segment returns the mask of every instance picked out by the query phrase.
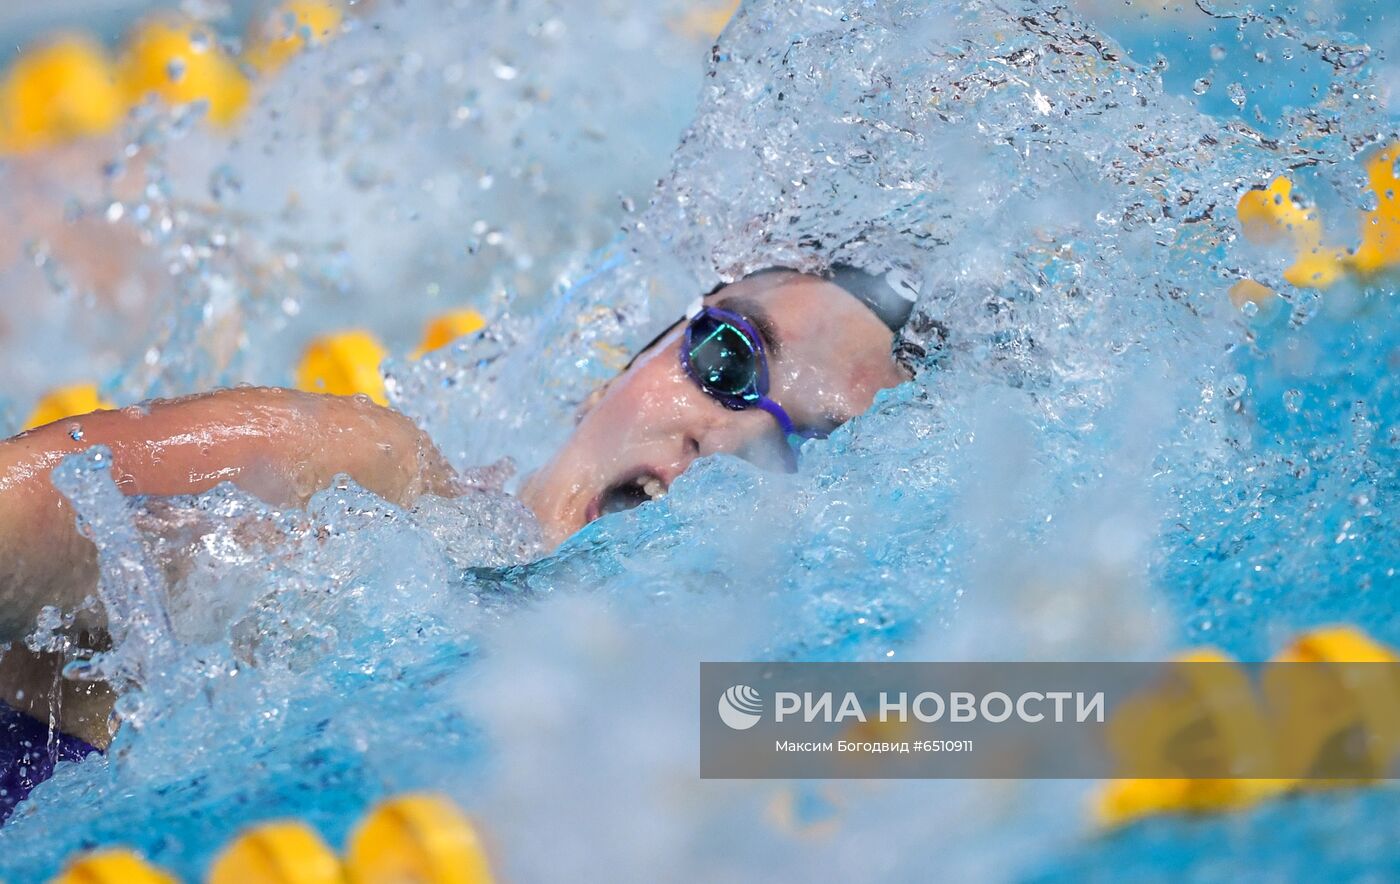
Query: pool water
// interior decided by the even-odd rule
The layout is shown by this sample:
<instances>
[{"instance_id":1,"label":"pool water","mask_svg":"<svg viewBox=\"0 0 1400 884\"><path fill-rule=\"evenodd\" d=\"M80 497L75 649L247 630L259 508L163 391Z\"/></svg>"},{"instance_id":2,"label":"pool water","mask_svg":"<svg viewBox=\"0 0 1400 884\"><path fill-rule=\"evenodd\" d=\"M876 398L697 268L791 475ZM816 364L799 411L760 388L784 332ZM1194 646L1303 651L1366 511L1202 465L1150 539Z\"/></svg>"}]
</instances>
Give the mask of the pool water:
<instances>
[{"instance_id":1,"label":"pool water","mask_svg":"<svg viewBox=\"0 0 1400 884\"><path fill-rule=\"evenodd\" d=\"M103 339L114 394L132 399L226 382L285 383L297 342L345 315L390 335L444 290L490 315L489 331L418 359L385 363L389 399L425 427L458 467L483 470L480 493L402 511L345 481L317 495L305 512L277 512L228 487L191 499L128 501L116 493L100 451L68 460L55 477L106 554L101 599L119 616L115 647L88 666L131 687L119 710L125 725L105 760L63 766L0 831L0 877L34 881L78 848L121 842L190 877L242 826L268 817L303 817L338 845L368 802L412 788L444 790L478 819L501 876L516 880L1003 879L1354 878L1400 867L1390 785L1283 800L1224 817L1147 820L1115 834L1094 831L1087 808L1093 782L776 783L697 780L696 664L702 660L1149 660L1200 644L1263 660L1305 627L1348 621L1397 646L1400 319L1393 276L1348 274L1326 289L1286 282L1295 253L1242 237L1235 206L1247 190L1289 175L1339 245L1359 242L1361 217L1384 200L1366 187L1365 162L1396 136L1390 97L1400 19L1381 2L1250 13L1239 4L1121 10L1038 2L745 3L710 53L672 26L679 7L623 15L601 30L574 6L524 2L511 8L428 1L372 9L366 27L299 61L230 146L153 121L152 149L173 158L157 197L177 202L210 165L253 185L144 246L165 256L212 230L235 234L140 308L154 319L134 340ZM923 353L920 375L826 440L807 444L795 474L771 474L726 456L700 461L658 502L595 522L547 558L510 488L568 433L573 405L701 291L756 267L834 262L913 272L924 292L904 344ZM548 76L537 39L557 41L568 101L519 92L518 80ZM458 136L441 114L462 99L468 82L484 123ZM460 52L466 71L440 91L410 85ZM306 212L257 213L303 181L316 195ZM432 180L421 227L395 209ZM462 217L516 233L475 247ZM637 179L626 150L659 160L656 185ZM61 304L32 317L44 334L61 339ZM1237 305L1229 290L1248 278L1272 295ZM257 269L273 266L294 306L272 296ZM499 196L475 175L484 162L512 189ZM651 55L659 76L638 79L630 66ZM688 39L694 69L673 61Z\"/></svg>"}]
</instances>

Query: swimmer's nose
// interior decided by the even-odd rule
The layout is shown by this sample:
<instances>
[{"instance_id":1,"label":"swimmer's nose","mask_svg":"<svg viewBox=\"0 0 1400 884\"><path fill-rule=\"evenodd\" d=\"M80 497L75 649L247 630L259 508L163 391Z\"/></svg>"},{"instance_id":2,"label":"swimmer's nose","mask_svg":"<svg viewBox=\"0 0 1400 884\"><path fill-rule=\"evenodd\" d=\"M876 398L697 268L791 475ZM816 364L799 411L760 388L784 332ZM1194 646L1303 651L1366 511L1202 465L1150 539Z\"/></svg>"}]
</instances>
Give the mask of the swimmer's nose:
<instances>
[{"instance_id":1,"label":"swimmer's nose","mask_svg":"<svg viewBox=\"0 0 1400 884\"><path fill-rule=\"evenodd\" d=\"M781 471L791 469L790 450L772 417L759 409L732 410L717 405L721 413L712 416L695 436L697 458L715 454L729 454L747 461L761 468Z\"/></svg>"}]
</instances>

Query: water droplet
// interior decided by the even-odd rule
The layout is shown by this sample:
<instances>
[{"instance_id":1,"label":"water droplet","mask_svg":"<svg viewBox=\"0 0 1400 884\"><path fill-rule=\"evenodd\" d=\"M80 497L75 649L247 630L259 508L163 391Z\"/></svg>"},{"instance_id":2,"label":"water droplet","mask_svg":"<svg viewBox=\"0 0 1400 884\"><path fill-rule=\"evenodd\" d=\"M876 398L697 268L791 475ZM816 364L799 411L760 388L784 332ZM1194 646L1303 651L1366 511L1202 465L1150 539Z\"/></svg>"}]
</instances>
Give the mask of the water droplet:
<instances>
[{"instance_id":1,"label":"water droplet","mask_svg":"<svg viewBox=\"0 0 1400 884\"><path fill-rule=\"evenodd\" d=\"M1237 108L1243 108L1247 100L1247 95L1243 86L1238 83L1231 83L1227 88L1227 93L1230 100Z\"/></svg>"},{"instance_id":2,"label":"water droplet","mask_svg":"<svg viewBox=\"0 0 1400 884\"><path fill-rule=\"evenodd\" d=\"M1237 399L1243 395L1247 388L1247 380L1243 375L1237 373L1226 379L1222 393L1228 400L1233 400Z\"/></svg>"},{"instance_id":3,"label":"water droplet","mask_svg":"<svg viewBox=\"0 0 1400 884\"><path fill-rule=\"evenodd\" d=\"M1210 88L1213 82L1207 77L1201 77L1194 82L1193 87L1193 92L1197 95L1204 95Z\"/></svg>"},{"instance_id":4,"label":"water droplet","mask_svg":"<svg viewBox=\"0 0 1400 884\"><path fill-rule=\"evenodd\" d=\"M175 57L168 62L166 68L166 73L169 80L173 83L178 83L182 80L185 73L187 65L183 58Z\"/></svg>"},{"instance_id":5,"label":"water droplet","mask_svg":"<svg viewBox=\"0 0 1400 884\"><path fill-rule=\"evenodd\" d=\"M1286 410L1293 414L1299 412L1303 395L1301 391L1297 389L1289 389L1283 395L1283 402Z\"/></svg>"},{"instance_id":6,"label":"water droplet","mask_svg":"<svg viewBox=\"0 0 1400 884\"><path fill-rule=\"evenodd\" d=\"M74 441L82 441L85 435L83 430L80 424L75 423L70 426L68 433L69 437Z\"/></svg>"}]
</instances>

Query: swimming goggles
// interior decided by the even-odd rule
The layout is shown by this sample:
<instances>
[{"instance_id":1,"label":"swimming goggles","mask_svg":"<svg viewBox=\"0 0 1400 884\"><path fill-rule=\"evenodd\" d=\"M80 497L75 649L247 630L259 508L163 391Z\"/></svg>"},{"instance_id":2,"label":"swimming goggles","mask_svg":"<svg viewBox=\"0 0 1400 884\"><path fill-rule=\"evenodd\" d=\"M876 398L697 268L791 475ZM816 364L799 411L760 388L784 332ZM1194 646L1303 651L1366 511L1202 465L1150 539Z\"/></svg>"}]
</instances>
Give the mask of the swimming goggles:
<instances>
[{"instance_id":1,"label":"swimming goggles","mask_svg":"<svg viewBox=\"0 0 1400 884\"><path fill-rule=\"evenodd\" d=\"M787 412L769 396L769 375L763 338L753 324L739 314L717 307L703 306L688 318L680 352L680 362L685 373L702 391L728 408L739 411L753 407L761 409L776 419L788 443L796 449L809 438L825 438L825 433L797 429Z\"/></svg>"}]
</instances>

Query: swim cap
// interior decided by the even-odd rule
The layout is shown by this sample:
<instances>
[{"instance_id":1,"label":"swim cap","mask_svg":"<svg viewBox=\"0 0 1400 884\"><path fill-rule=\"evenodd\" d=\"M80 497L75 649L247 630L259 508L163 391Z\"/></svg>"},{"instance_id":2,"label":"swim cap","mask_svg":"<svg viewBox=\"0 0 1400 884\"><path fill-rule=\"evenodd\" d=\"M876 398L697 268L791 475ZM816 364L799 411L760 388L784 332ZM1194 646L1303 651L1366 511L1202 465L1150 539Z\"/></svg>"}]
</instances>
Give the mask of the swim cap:
<instances>
[{"instance_id":1,"label":"swim cap","mask_svg":"<svg viewBox=\"0 0 1400 884\"><path fill-rule=\"evenodd\" d=\"M918 290L907 274L897 268L882 275L873 274L850 265L834 264L824 276L858 299L874 312L891 331L898 332L908 322L918 297Z\"/></svg>"},{"instance_id":2,"label":"swim cap","mask_svg":"<svg viewBox=\"0 0 1400 884\"><path fill-rule=\"evenodd\" d=\"M895 269L882 274L875 274L848 264L836 263L825 272L817 275L837 285L867 306L892 332L898 332L909 320L918 297L918 289L906 271ZM744 275L745 280L772 273L794 273L808 275L802 271L782 266L772 266ZM707 293L706 298L721 289L727 284L721 283ZM697 302L689 316L698 311L701 302Z\"/></svg>"}]
</instances>

